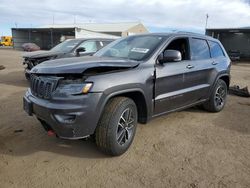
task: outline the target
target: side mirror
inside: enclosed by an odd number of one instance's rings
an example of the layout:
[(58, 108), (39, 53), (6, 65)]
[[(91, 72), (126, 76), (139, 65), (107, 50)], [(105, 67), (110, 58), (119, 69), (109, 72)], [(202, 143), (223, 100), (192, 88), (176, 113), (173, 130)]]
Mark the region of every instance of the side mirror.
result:
[(80, 52), (85, 52), (87, 50), (83, 47), (80, 47), (76, 49), (76, 56), (80, 56)]
[(164, 53), (160, 54), (158, 58), (158, 61), (162, 64), (168, 62), (178, 62), (182, 60), (182, 56), (180, 52), (181, 51), (173, 50), (165, 50)]

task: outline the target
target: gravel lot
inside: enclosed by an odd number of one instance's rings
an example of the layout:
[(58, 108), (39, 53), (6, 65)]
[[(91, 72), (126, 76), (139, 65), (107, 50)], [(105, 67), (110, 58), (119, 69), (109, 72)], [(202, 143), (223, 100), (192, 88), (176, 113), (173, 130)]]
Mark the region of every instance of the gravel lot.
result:
[[(49, 137), (34, 117), (28, 117), (22, 109), (22, 97), (28, 85), (24, 77), (21, 56), (21, 52), (8, 49), (0, 49), (0, 64), (6, 68), (0, 71), (0, 86), (1, 90), (0, 99), (0, 187), (81, 187), (181, 187), (233, 187), (250, 187), (250, 99), (233, 96), (229, 96), (227, 105), (221, 113), (207, 113), (197, 108), (193, 108), (159, 117), (144, 125), (139, 125), (134, 142), (128, 152), (119, 157), (110, 157), (99, 152), (92, 141), (71, 141), (58, 139), (54, 137)], [(250, 87), (250, 63), (242, 63), (232, 66), (232, 83)]]

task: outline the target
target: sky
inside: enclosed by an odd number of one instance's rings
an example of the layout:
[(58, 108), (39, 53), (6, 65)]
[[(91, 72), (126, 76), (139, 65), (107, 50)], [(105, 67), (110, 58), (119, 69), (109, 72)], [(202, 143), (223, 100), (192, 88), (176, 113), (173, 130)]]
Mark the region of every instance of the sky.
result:
[(206, 17), (208, 13), (208, 21), (207, 26), (208, 28), (231, 27), (243, 27), (250, 26), (250, 0), (165, 0), (90, 0), (71, 0), (69, 1), (57, 0), (1, 0), (0, 7), (0, 35), (10, 35), (12, 27), (39, 27), (37, 26), (52, 24), (54, 19), (54, 23), (59, 24), (88, 23), (132, 22), (140, 21), (152, 32), (165, 32), (178, 30), (204, 33), (205, 29)]

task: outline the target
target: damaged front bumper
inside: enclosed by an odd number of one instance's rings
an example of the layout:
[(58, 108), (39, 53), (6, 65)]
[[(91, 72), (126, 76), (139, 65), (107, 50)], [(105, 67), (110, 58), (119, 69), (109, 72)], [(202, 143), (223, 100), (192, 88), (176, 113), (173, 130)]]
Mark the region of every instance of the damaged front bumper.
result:
[(33, 63), (28, 60), (25, 59), (22, 64), (25, 66), (24, 73), (27, 80), (31, 79), (30, 78), (30, 72), (33, 67), (34, 67)]
[(30, 80), (30, 69), (26, 68), (25, 67), (24, 73), (27, 80)]
[(100, 100), (102, 93), (88, 93), (87, 95), (83, 95), (73, 96), (69, 98), (61, 99), (53, 99), (47, 100), (39, 98), (31, 94), (31, 92), (29, 88), (23, 99), (24, 109), (29, 115), (35, 115), (40, 121), (44, 122), (55, 132), (58, 137), (68, 139), (78, 139), (86, 137), (94, 133), (96, 127), (98, 122), (98, 103)]

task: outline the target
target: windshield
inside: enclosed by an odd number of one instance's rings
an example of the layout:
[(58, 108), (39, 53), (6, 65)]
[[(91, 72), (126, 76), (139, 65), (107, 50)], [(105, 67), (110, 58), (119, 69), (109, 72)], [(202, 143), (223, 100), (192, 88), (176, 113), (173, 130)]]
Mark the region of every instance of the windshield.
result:
[(146, 36), (132, 36), (121, 39), (110, 44), (102, 49), (98, 52), (94, 54), (95, 56), (104, 57), (114, 57), (130, 59), (135, 60), (139, 60), (137, 61), (143, 60), (149, 57), (150, 57), (153, 52), (165, 39), (165, 37), (159, 36), (150, 36), (144, 35)]
[(57, 45), (50, 50), (50, 51), (69, 52), (77, 46), (81, 41), (82, 40), (65, 40), (65, 41)]

